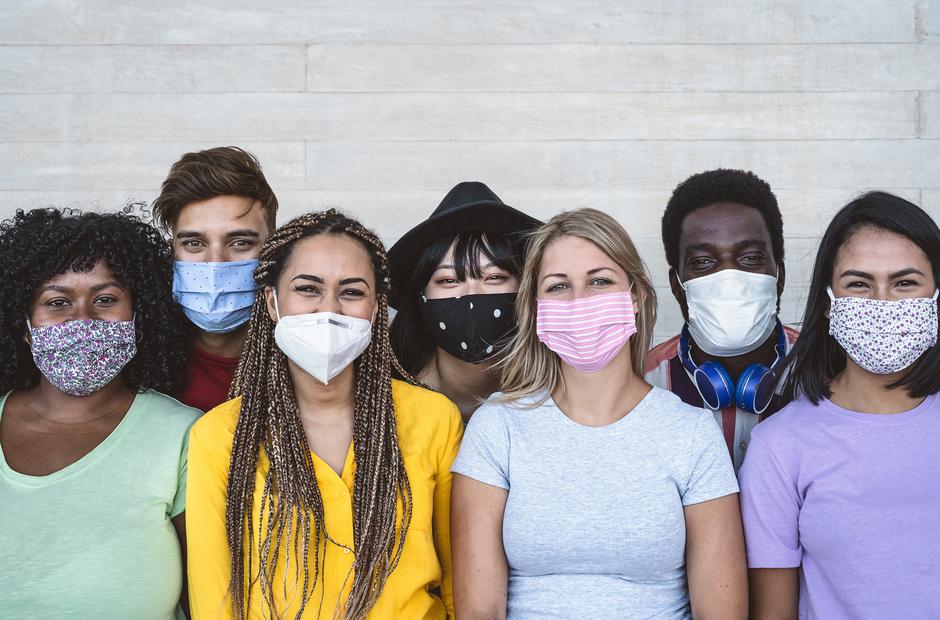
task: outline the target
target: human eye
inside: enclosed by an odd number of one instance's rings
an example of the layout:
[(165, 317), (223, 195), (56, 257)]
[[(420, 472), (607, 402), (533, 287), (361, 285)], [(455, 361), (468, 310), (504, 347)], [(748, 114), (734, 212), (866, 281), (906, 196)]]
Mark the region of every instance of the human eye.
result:
[(609, 278), (603, 277), (598, 277), (591, 280), (591, 285), (601, 287), (606, 286), (612, 284), (612, 282)]
[(550, 293), (563, 291), (567, 288), (567, 284), (563, 282), (557, 282), (550, 285), (546, 288), (546, 292)]
[(44, 305), (55, 308), (59, 308), (66, 307), (70, 305), (70, 300), (63, 298), (60, 297), (47, 300)]
[(345, 297), (353, 298), (357, 299), (365, 296), (365, 292), (359, 289), (354, 288), (344, 289), (341, 294)]

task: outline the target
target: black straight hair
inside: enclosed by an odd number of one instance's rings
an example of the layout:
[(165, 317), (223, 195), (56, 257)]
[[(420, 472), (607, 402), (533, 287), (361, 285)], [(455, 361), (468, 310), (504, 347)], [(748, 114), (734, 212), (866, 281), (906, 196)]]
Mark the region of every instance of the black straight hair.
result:
[(469, 277), (480, 278), (486, 261), (518, 277), (521, 272), (521, 254), (518, 246), (507, 236), (477, 232), (463, 232), (439, 240), (425, 249), (418, 260), (407, 290), (399, 292), (400, 301), (398, 310), (390, 326), (390, 338), (392, 347), (403, 369), (415, 377), (422, 372), (430, 361), (437, 347), (422, 319), (419, 300), (431, 277), (454, 244), (453, 265), (458, 281), (464, 281)]
[[(862, 228), (872, 227), (896, 233), (909, 239), (923, 251), (931, 265), (935, 282), (940, 286), (940, 229), (930, 216), (919, 207), (897, 196), (881, 191), (867, 193), (850, 202), (836, 214), (821, 240), (815, 263), (800, 335), (790, 352), (777, 371), (777, 377), (784, 377), (785, 389), (796, 395), (805, 395), (814, 405), (831, 396), (830, 381), (846, 367), (846, 352), (829, 333), (829, 321), (827, 314), (830, 302), (827, 287), (831, 284), (835, 260), (839, 249)], [(920, 398), (940, 391), (940, 346), (935, 345), (920, 357), (891, 388), (905, 387), (911, 397)]]

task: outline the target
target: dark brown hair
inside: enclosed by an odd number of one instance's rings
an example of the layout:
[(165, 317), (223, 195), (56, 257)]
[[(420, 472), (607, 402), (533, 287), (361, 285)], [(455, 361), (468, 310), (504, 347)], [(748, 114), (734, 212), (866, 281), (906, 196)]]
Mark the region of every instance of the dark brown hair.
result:
[(269, 228), (273, 231), (278, 203), (276, 197), (264, 176), (259, 162), (253, 154), (234, 146), (224, 146), (185, 154), (172, 166), (159, 195), (152, 205), (155, 222), (168, 234), (174, 226), (183, 207), (190, 203), (227, 195), (242, 196), (258, 201), (261, 205)]

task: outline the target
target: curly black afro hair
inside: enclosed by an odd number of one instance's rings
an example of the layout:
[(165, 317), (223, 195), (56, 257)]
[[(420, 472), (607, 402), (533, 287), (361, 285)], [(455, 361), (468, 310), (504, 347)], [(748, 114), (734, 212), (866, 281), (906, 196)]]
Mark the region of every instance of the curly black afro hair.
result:
[(751, 207), (760, 212), (770, 235), (775, 262), (782, 262), (784, 258), (784, 243), (782, 218), (776, 198), (768, 184), (750, 171), (727, 169), (716, 169), (693, 175), (678, 185), (671, 196), (662, 219), (662, 237), (669, 266), (678, 270), (679, 256), (679, 243), (683, 221), (688, 214), (698, 209), (720, 202), (736, 203)]
[(57, 275), (70, 271), (88, 272), (101, 260), (105, 261), (116, 279), (131, 292), (138, 336), (137, 354), (122, 371), (122, 377), (128, 387), (136, 392), (152, 389), (175, 396), (183, 387), (190, 331), (180, 308), (171, 295), (173, 256), (170, 246), (156, 229), (133, 216), (120, 213), (82, 213), (77, 211), (43, 208), (26, 212), (19, 210), (13, 218), (0, 222), (0, 270), (6, 277), (0, 302), (0, 347), (6, 359), (0, 368), (0, 393), (18, 389), (28, 389), (38, 384), (40, 373), (33, 361), (30, 348), (24, 338), (28, 330), (27, 321), (36, 292), (41, 285)]

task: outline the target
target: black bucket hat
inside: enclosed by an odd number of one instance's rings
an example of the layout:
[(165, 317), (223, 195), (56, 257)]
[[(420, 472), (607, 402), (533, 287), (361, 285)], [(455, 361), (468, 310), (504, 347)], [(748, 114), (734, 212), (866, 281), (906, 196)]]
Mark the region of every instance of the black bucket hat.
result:
[(522, 249), (525, 233), (539, 226), (543, 223), (507, 205), (482, 182), (461, 182), (451, 189), (428, 219), (422, 222), (403, 235), (388, 251), (392, 291), (389, 302), (392, 307), (398, 308), (401, 293), (407, 289), (418, 261), (425, 249), (439, 240), (465, 232), (483, 232), (507, 236)]

